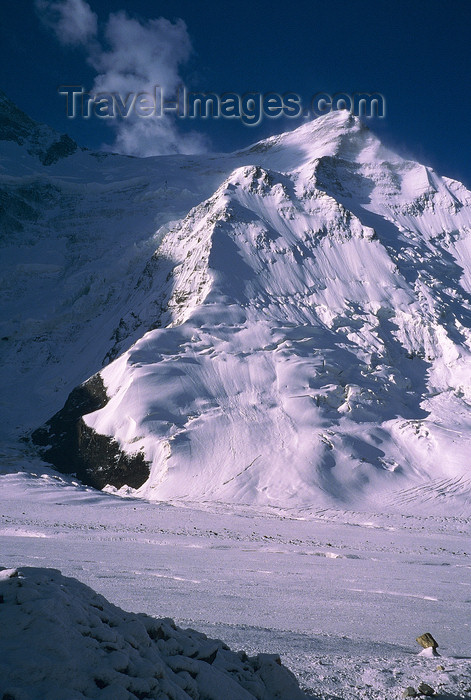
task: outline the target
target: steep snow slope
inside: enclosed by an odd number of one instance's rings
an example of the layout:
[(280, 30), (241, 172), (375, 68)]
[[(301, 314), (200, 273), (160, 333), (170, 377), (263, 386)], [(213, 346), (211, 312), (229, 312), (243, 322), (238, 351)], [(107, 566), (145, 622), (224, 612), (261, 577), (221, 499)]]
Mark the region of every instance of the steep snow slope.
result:
[[(21, 232), (11, 230), (2, 264), (9, 277), (13, 263), (17, 273), (5, 295), (7, 351), (3, 371), (18, 405), (5, 404), (5, 433), (11, 438), (37, 426), (61, 406), (69, 390), (99, 369), (110, 400), (107, 405), (83, 417), (87, 428), (115, 439), (126, 453), (142, 452), (150, 465), (150, 476), (136, 493), (149, 498), (207, 499), (295, 505), (369, 501), (375, 504), (417, 502), (442, 493), (453, 494), (452, 508), (466, 509), (469, 497), (467, 458), (470, 446), (470, 266), (471, 194), (461, 185), (386, 150), (358, 120), (339, 111), (233, 155), (138, 159), (78, 153), (45, 169), (31, 156), (1, 161), (3, 186), (33, 209), (19, 204)], [(37, 407), (26, 415), (25, 397), (34, 397)], [(25, 260), (18, 264), (18, 245)]]

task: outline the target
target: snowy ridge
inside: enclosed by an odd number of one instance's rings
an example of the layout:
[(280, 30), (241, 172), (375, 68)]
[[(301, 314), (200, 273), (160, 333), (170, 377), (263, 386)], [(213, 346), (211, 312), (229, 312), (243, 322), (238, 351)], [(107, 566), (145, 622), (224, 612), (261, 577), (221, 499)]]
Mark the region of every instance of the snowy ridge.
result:
[[(285, 506), (330, 506), (341, 503), (378, 507), (409, 502), (393, 492), (421, 493), (448, 479), (461, 485), (449, 491), (451, 509), (469, 509), (471, 286), (471, 194), (461, 184), (387, 150), (361, 122), (345, 112), (336, 112), (231, 155), (139, 159), (78, 153), (33, 176), (27, 160), (16, 171), (16, 182), (3, 176), (11, 192), (29, 178), (31, 187), (52, 191), (50, 207), (34, 206), (19, 280), (7, 287), (5, 381), (21, 395), (37, 394), (36, 409), (25, 419), (22, 404), (8, 411), (4, 431), (8, 439), (37, 427), (57, 410), (75, 385), (99, 370), (110, 399), (105, 407), (83, 418), (88, 427), (117, 441), (126, 453), (142, 452), (151, 465), (149, 478), (134, 494), (153, 499), (219, 500)], [(22, 320), (34, 299), (35, 317)], [(51, 256), (51, 231), (57, 251)], [(56, 302), (57, 289), (65, 302)]]

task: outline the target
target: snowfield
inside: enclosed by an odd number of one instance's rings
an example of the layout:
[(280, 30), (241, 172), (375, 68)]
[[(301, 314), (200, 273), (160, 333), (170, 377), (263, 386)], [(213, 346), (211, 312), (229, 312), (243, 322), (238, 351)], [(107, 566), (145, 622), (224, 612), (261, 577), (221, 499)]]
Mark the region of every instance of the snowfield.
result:
[[(146, 502), (141, 499), (122, 498), (83, 488), (31, 462), (26, 473), (2, 476), (0, 546), (2, 564), (8, 568), (51, 567), (86, 584), (126, 611), (174, 619), (179, 626), (197, 630), (253, 657), (261, 653), (278, 654), (310, 697), (326, 700), (379, 700), (401, 698), (405, 688), (425, 682), (437, 691), (437, 697), (449, 700), (471, 696), (471, 560), (469, 519), (451, 516), (385, 514), (323, 509), (285, 510), (211, 504), (195, 506)], [(2, 623), (0, 664), (10, 657), (12, 675), (36, 663), (44, 640), (56, 650), (62, 636), (47, 634), (41, 626), (23, 631), (1, 604)], [(100, 652), (91, 665), (89, 687), (96, 693), (85, 697), (105, 697), (92, 680), (99, 671), (114, 673), (106, 660), (108, 652)], [(440, 658), (423, 657), (415, 638), (429, 630), (438, 641)], [(78, 635), (71, 624), (70, 637), (102, 649), (108, 642)], [(74, 602), (78, 583), (68, 590), (73, 606), (64, 619), (71, 621), (80, 602)], [(27, 674), (22, 681), (30, 690), (11, 696), (18, 700), (35, 697)], [(58, 671), (50, 657), (46, 668), (60, 675), (64, 658), (52, 656), (60, 660)], [(73, 659), (74, 684), (82, 667), (79, 655)], [(7, 675), (8, 681), (0, 681), (2, 691), (19, 684)], [(5, 645), (11, 655), (17, 643), (20, 648), (15, 657), (4, 655)], [(68, 700), (79, 696), (58, 694), (57, 700)], [(127, 646), (133, 664), (139, 654)], [(40, 614), (31, 601), (31, 615)], [(91, 594), (86, 591), (87, 611)], [(103, 633), (102, 622), (93, 618)], [(35, 574), (28, 585), (34, 589)], [(96, 617), (104, 613), (91, 608)], [(227, 695), (215, 693), (217, 700)]]

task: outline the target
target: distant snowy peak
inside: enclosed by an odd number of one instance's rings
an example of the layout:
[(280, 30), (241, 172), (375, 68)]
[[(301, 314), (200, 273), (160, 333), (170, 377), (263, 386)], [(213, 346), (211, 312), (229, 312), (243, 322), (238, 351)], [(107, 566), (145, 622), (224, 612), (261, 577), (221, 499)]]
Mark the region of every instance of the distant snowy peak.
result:
[(0, 90), (0, 141), (10, 141), (25, 147), (29, 154), (37, 157), (43, 165), (50, 165), (63, 158), (76, 152), (78, 148), (77, 144), (66, 134), (61, 135), (46, 125), (38, 124), (23, 112)]
[(240, 153), (252, 155), (261, 164), (270, 169), (291, 173), (304, 196), (309, 196), (317, 189), (326, 189), (336, 197), (359, 198), (361, 204), (365, 204), (373, 198), (388, 198), (403, 203), (405, 199), (412, 206), (416, 199), (418, 208), (427, 200), (435, 199), (438, 205), (456, 209), (471, 202), (471, 194), (461, 183), (436, 174), (433, 169), (402, 157), (384, 146), (375, 134), (358, 118), (344, 110), (340, 110), (311, 121), (293, 131), (263, 140)]
[(337, 156), (355, 158), (363, 142), (367, 141), (374, 144), (376, 148), (381, 147), (380, 143), (363, 124), (360, 119), (343, 110), (333, 112), (306, 123), (291, 131), (267, 138), (239, 152), (253, 154), (258, 159), (270, 160), (272, 167), (281, 170), (294, 170), (302, 168), (305, 164), (323, 156)]

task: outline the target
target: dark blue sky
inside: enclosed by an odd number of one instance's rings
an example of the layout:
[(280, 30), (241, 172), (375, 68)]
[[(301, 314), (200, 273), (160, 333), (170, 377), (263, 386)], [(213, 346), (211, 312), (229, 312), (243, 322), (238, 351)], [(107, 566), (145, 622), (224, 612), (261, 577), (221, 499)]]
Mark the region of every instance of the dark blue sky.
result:
[[(110, 13), (122, 10), (144, 22), (151, 18), (184, 19), (193, 48), (192, 56), (179, 72), (189, 89), (217, 92), (296, 92), (307, 102), (315, 92), (381, 92), (387, 100), (386, 118), (369, 120), (369, 125), (390, 147), (433, 166), (442, 174), (461, 179), (471, 188), (471, 0), (453, 0), (447, 3), (430, 0), (354, 0), (268, 2), (264, 0), (231, 2), (187, 0), (88, 0), (103, 28)], [(17, 0), (0, 4), (1, 87), (27, 114), (73, 136), (82, 145), (93, 147), (113, 140), (109, 129), (99, 120), (66, 119), (64, 100), (56, 93), (59, 85), (75, 82), (91, 88), (96, 73), (86, 62), (83, 48), (62, 47), (38, 19), (32, 0)], [(251, 128), (234, 120), (180, 121), (182, 130), (191, 128), (207, 134), (215, 150), (233, 150), (275, 133), (301, 125), (302, 119), (264, 119), (260, 125)]]

